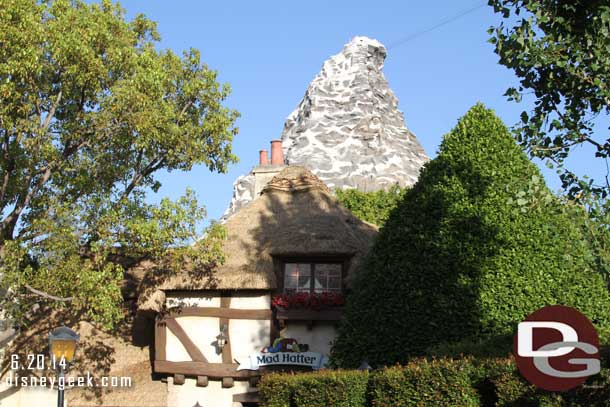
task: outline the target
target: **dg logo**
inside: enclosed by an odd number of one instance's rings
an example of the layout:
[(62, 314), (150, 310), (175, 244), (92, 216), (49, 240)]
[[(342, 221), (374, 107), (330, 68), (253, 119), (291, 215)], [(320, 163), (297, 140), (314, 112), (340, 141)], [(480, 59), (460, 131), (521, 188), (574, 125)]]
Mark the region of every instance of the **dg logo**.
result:
[(587, 317), (573, 308), (559, 305), (555, 305), (542, 308), (528, 316), (525, 321), (520, 323), (514, 339), (514, 352), (518, 369), (524, 378), (536, 386), (549, 391), (566, 391), (582, 384), (590, 376), (600, 372), (599, 343), (597, 332)]

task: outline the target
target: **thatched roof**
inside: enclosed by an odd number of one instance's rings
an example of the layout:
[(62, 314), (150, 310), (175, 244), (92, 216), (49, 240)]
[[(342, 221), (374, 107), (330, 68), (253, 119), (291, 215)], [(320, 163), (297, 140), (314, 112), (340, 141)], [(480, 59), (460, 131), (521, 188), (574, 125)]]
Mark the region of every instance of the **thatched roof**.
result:
[(376, 227), (360, 220), (338, 202), (326, 185), (306, 168), (298, 166), (289, 166), (284, 169), (263, 188), (261, 195), (228, 219), (225, 226), (228, 236), (223, 248), (227, 261), (215, 271), (213, 278), (195, 282), (186, 271), (156, 284), (155, 291), (141, 298), (139, 309), (159, 310), (165, 299), (164, 290), (205, 290), (216, 289), (239, 290), (256, 289), (271, 290), (277, 287), (273, 258), (290, 257), (334, 257), (350, 259), (347, 279), (369, 249), (377, 232)]

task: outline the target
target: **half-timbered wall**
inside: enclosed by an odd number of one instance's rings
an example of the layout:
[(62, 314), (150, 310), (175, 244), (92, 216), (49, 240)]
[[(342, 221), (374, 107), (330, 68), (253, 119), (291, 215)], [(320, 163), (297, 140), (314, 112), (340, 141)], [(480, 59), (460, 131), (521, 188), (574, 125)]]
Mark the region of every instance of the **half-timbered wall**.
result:
[[(243, 394), (255, 391), (250, 382), (258, 376), (258, 372), (245, 370), (237, 371), (236, 357), (245, 356), (258, 352), (264, 347), (268, 346), (273, 336), (271, 318), (270, 296), (268, 292), (257, 291), (219, 292), (179, 292), (167, 293), (167, 307), (175, 310), (157, 321), (155, 340), (155, 372), (171, 374), (168, 380), (168, 404), (192, 406), (197, 402), (201, 405), (231, 406), (233, 395)], [(216, 344), (217, 338), (223, 325), (228, 327), (228, 341), (219, 354)]]

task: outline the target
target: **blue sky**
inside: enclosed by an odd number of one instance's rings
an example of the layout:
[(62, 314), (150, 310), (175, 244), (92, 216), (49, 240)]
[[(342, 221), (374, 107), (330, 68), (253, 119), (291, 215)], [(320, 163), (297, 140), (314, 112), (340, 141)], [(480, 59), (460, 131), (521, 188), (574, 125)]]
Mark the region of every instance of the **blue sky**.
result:
[[(486, 30), (500, 20), (489, 6), (484, 6), (450, 23), (397, 46), (392, 45), (413, 34), (429, 28), (465, 10), (487, 2), (470, 0), (394, 1), (346, 0), (293, 2), (283, 1), (140, 1), (121, 1), (129, 19), (141, 12), (158, 23), (163, 48), (170, 48), (178, 53), (191, 47), (198, 48), (209, 67), (218, 70), (220, 81), (229, 83), (234, 90), (226, 105), (242, 112), (238, 124), (240, 132), (234, 142), (234, 151), (241, 160), (225, 174), (214, 174), (199, 166), (188, 172), (161, 173), (162, 188), (149, 198), (154, 201), (166, 196), (175, 199), (191, 186), (212, 219), (220, 217), (229, 203), (235, 178), (249, 171), (257, 162), (258, 150), (269, 147), (269, 141), (280, 136), (285, 119), (300, 101), (308, 85), (328, 57), (339, 52), (344, 44), (357, 35), (365, 35), (379, 40), (389, 48), (384, 73), (398, 99), (409, 129), (414, 132), (429, 155), (434, 158), (442, 137), (473, 104), (480, 101), (492, 108), (509, 125), (516, 124), (524, 105), (506, 101), (503, 92), (517, 81), (514, 74), (498, 64)], [(592, 164), (587, 155), (577, 153), (570, 162), (578, 173), (601, 174), (601, 167)], [(555, 173), (543, 168), (548, 184), (555, 190), (561, 186)]]

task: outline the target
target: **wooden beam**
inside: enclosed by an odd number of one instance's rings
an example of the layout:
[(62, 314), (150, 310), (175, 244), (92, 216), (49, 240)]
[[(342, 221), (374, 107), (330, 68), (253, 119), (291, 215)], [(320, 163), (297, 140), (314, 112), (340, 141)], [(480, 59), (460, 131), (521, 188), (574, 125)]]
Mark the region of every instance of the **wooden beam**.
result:
[(224, 388), (232, 388), (234, 385), (234, 379), (231, 377), (224, 377), (223, 379), (222, 377), (222, 382), (221, 387)]
[(155, 359), (160, 360), (166, 360), (166, 327), (164, 322), (158, 319), (155, 324), (155, 336), (154, 340), (155, 344)]
[(279, 320), (293, 320), (316, 321), (340, 321), (343, 313), (343, 308), (333, 308), (318, 311), (306, 309), (278, 309), (276, 313), (276, 318)]
[(174, 374), (174, 385), (183, 385), (185, 382), (185, 376), (181, 374)]
[[(222, 356), (222, 362), (225, 364), (229, 364), (233, 363), (231, 347), (230, 328), (229, 330), (230, 319), (225, 317), (219, 319), (219, 329), (222, 329), (223, 326), (226, 326), (227, 341), (225, 345), (221, 350)], [(231, 298), (230, 295), (221, 295), (221, 309), (230, 309)]]
[(256, 391), (255, 392), (251, 392), (235, 394), (231, 397), (233, 402), (242, 403), (259, 403), (260, 401), (259, 393), (260, 392)]
[(224, 377), (230, 377), (238, 379), (247, 379), (256, 376), (261, 376), (259, 371), (243, 370), (237, 371), (238, 364), (207, 363), (203, 362), (177, 362), (156, 360), (154, 363), (154, 371), (158, 373), (181, 374), (189, 376), (207, 376), (212, 379), (220, 379)]
[(184, 316), (215, 317), (220, 318), (237, 319), (266, 320), (271, 318), (272, 313), (270, 309), (243, 309), (211, 307), (183, 307), (181, 309), (169, 312), (171, 316), (177, 318)]
[(229, 292), (223, 292), (221, 295), (220, 301), (221, 305), (221, 308), (230, 308), (231, 298), (231, 293)]
[(254, 377), (252, 377), (249, 379), (249, 383), (250, 387), (257, 387), (258, 384), (260, 380), (260, 377), (258, 376)]
[(209, 376), (197, 376), (197, 380), (196, 385), (199, 387), (207, 387), (209, 382), (208, 377)]
[(202, 362), (207, 362), (207, 360), (203, 354), (191, 340), (181, 326), (177, 322), (175, 319), (169, 318), (165, 319), (165, 323), (168, 329), (175, 335), (185, 348), (187, 352), (193, 361)]
[(270, 325), (270, 331), (269, 346), (273, 345), (274, 341), (281, 336), (278, 328), (279, 322), (278, 322), (273, 318), (269, 319)]

